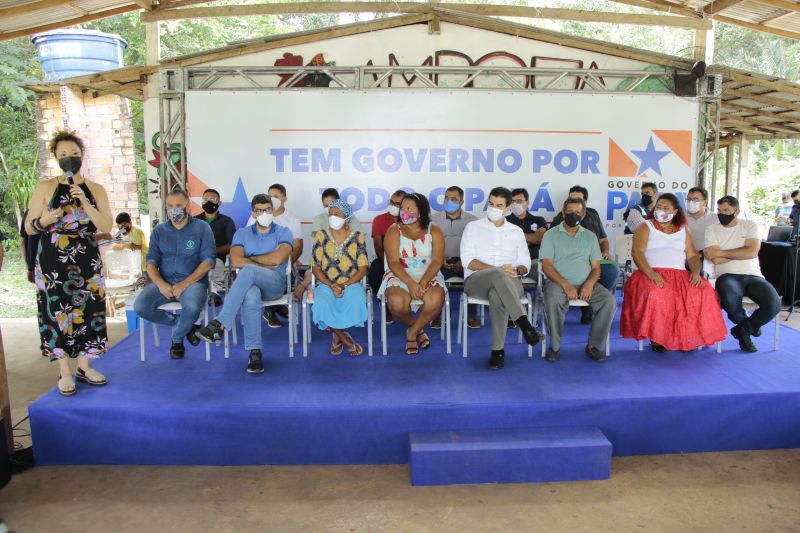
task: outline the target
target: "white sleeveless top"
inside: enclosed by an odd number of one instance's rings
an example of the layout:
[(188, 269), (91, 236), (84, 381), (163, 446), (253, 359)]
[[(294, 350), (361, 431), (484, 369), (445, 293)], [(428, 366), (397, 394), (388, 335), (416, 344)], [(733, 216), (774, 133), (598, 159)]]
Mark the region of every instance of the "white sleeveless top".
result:
[(686, 233), (685, 226), (675, 233), (667, 234), (655, 228), (651, 220), (646, 220), (649, 230), (649, 236), (645, 254), (647, 261), (651, 268), (664, 268), (685, 270), (686, 256)]

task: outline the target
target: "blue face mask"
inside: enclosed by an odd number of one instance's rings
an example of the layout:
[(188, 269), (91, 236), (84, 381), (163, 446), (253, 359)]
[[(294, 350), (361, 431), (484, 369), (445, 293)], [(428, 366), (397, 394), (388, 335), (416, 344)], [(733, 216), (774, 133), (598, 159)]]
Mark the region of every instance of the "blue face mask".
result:
[(459, 210), (460, 206), (458, 203), (452, 200), (447, 199), (443, 202), (443, 206), (446, 213), (450, 213), (450, 214), (454, 213)]

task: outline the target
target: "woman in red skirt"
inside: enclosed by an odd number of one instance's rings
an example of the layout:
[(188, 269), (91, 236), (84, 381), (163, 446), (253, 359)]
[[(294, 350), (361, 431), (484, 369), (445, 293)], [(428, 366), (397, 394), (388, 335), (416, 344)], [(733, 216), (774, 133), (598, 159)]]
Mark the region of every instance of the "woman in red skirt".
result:
[(625, 285), (621, 324), (621, 336), (638, 340), (649, 339), (653, 350), (660, 353), (669, 350), (689, 351), (701, 346), (712, 345), (726, 337), (727, 330), (715, 290), (701, 275), (701, 259), (685, 226), (686, 218), (675, 195), (668, 193), (661, 195), (651, 215), (634, 232), (632, 255), (638, 269)]

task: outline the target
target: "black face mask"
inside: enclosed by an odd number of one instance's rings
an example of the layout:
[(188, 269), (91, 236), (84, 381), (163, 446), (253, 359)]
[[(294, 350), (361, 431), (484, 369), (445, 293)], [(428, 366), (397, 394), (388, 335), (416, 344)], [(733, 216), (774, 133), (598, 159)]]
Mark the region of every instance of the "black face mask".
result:
[(735, 218), (735, 214), (722, 214), (720, 213), (717, 215), (720, 222), (723, 226), (726, 226), (730, 224)]
[(574, 213), (568, 213), (564, 218), (565, 223), (568, 227), (573, 228), (579, 225), (581, 218), (578, 214)]
[(130, 229), (124, 226), (120, 228), (120, 232), (122, 235), (126, 235), (129, 233)]
[(641, 204), (645, 206), (648, 206), (652, 204), (653, 198), (651, 195), (647, 194), (642, 194), (641, 197)]
[(59, 158), (58, 161), (59, 166), (63, 172), (71, 172), (75, 174), (80, 170), (82, 163), (81, 157), (77, 156), (69, 156), (67, 157)]
[(202, 204), (202, 208), (204, 212), (210, 215), (211, 215), (217, 212), (218, 208), (218, 204), (211, 201), (207, 201)]

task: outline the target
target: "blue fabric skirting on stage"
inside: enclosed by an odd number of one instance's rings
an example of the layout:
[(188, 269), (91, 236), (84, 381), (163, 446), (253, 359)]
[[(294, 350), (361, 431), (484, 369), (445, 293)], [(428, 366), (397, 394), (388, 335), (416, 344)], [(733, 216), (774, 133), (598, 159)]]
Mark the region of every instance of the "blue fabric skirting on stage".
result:
[(353, 327), (363, 327), (368, 317), (365, 288), (360, 284), (356, 284), (346, 287), (343, 296), (337, 299), (330, 287), (326, 285), (320, 284), (315, 287), (314, 300), (312, 307), (312, 317), (315, 324), (322, 330), (329, 327), (335, 329), (347, 329)]

